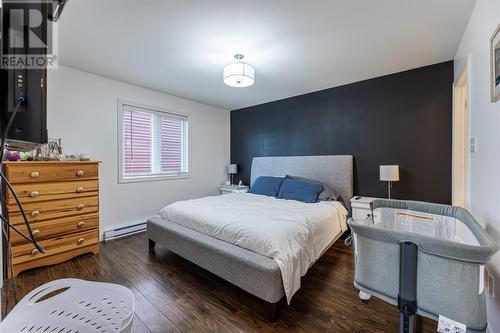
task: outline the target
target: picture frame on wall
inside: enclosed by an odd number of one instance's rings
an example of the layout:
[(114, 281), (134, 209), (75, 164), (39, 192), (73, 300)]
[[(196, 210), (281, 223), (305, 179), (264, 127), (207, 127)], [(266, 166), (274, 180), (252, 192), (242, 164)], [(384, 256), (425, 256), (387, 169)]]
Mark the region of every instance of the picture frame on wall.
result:
[(490, 40), (490, 60), (491, 80), (490, 84), (491, 88), (491, 102), (497, 102), (500, 98), (500, 23), (497, 27)]

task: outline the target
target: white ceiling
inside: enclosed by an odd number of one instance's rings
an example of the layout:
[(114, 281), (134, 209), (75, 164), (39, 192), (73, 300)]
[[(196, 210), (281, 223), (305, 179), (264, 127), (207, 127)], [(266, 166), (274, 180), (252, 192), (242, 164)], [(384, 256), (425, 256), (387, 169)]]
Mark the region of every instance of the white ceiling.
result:
[[(475, 0), (272, 0), (234, 1), (214, 0), (70, 0), (60, 21), (59, 31), (60, 39), (59, 46), (60, 64), (231, 110), (280, 99), (409, 69), (453, 59), (474, 4)], [(244, 52), (246, 61), (256, 68), (256, 83), (250, 88), (232, 88), (224, 85), (222, 79), (222, 66), (232, 61), (235, 52)]]

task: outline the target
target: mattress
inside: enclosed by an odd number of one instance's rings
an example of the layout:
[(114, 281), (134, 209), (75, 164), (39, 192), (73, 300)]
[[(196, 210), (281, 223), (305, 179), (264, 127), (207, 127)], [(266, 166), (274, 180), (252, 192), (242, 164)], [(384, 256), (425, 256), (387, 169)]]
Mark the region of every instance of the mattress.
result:
[(336, 201), (312, 203), (304, 203), (293, 200), (285, 200), (272, 197), (243, 193), (232, 193), (220, 196), (211, 196), (192, 200), (180, 201), (163, 208), (160, 212), (160, 217), (167, 221), (181, 225), (204, 234), (224, 241), (274, 260), (280, 268), (285, 293), (288, 303), (300, 287), (300, 277), (305, 275), (308, 269), (321, 255), (347, 228), (346, 217), (348, 212), (341, 203)]

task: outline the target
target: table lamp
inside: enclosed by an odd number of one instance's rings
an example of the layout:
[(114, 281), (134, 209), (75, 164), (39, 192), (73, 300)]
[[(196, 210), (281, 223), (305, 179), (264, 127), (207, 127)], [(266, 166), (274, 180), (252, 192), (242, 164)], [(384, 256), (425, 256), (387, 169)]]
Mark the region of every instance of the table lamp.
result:
[(380, 180), (383, 181), (387, 181), (388, 183), (388, 198), (391, 199), (391, 192), (392, 182), (401, 180), (400, 179), (399, 174), (399, 165), (380, 165)]
[(230, 181), (232, 186), (233, 184), (233, 180), (234, 174), (237, 174), (237, 169), (238, 165), (236, 164), (230, 164), (228, 165), (227, 166), (227, 172), (230, 176)]

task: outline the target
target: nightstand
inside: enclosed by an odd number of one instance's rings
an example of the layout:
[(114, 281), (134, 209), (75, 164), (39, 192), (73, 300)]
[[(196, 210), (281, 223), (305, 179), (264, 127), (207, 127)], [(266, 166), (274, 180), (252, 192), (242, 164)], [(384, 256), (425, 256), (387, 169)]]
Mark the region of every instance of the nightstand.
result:
[(237, 193), (238, 192), (243, 193), (248, 192), (249, 188), (248, 186), (230, 185), (228, 186), (224, 185), (219, 188), (220, 192), (220, 194)]
[[(360, 221), (366, 219), (366, 217), (372, 214), (370, 207), (370, 203), (374, 200), (379, 198), (367, 197), (359, 196), (355, 196), (350, 200), (352, 209), (352, 218), (356, 221)], [(360, 198), (357, 201), (356, 198)]]

